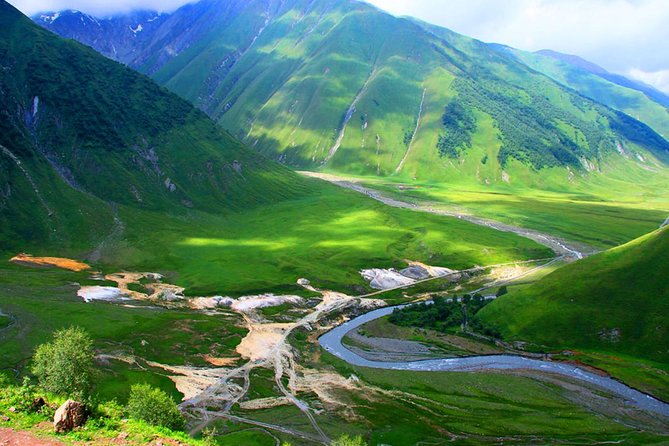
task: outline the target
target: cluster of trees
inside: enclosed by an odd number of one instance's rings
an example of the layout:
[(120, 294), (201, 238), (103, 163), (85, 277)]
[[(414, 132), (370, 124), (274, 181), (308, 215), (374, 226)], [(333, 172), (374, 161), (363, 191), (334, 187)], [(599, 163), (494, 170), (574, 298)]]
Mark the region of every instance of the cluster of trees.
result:
[(423, 303), (406, 307), (401, 309), (397, 309), (390, 315), (389, 319), (391, 323), (402, 326), (409, 326), (434, 329), (438, 331), (445, 332), (456, 328), (470, 325), (472, 321), (472, 317), (489, 302), (481, 294), (476, 294), (472, 296), (466, 295), (459, 298), (456, 296), (452, 298), (439, 297), (435, 297), (432, 303)]
[(441, 156), (445, 156), (454, 159), (459, 158), (462, 152), (471, 146), (471, 135), (476, 129), (476, 119), (471, 111), (456, 100), (452, 100), (445, 108), (445, 111), (442, 117), (442, 122), (445, 129), (445, 134), (440, 135), (438, 140), (437, 147)]
[[(598, 157), (600, 150), (615, 147), (611, 132), (602, 120), (586, 120), (562, 107), (552, 104), (550, 99), (538, 92), (544, 91), (541, 85), (531, 88), (521, 89), (509, 83), (505, 83), (481, 73), (475, 73), (479, 79), (458, 78), (453, 85), (458, 92), (457, 101), (453, 101), (447, 106), (443, 121), (446, 133), (440, 137), (437, 147), (441, 155), (457, 159), (471, 144), (471, 134), (475, 129), (475, 120), (471, 110), (478, 109), (491, 116), (500, 132), (501, 146), (498, 158), (501, 165), (505, 165), (511, 157), (537, 168), (567, 165), (579, 168), (583, 157), (589, 158)], [(585, 112), (592, 106), (579, 98), (571, 98), (573, 107)], [(579, 129), (582, 134), (580, 138), (575, 137), (572, 128)], [(603, 113), (607, 111), (597, 109)]]

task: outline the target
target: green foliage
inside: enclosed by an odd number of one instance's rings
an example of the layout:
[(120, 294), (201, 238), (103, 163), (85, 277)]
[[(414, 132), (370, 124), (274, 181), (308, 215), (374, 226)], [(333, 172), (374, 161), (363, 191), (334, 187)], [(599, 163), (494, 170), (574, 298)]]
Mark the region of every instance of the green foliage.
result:
[(392, 323), (401, 326), (412, 326), (424, 328), (428, 328), (444, 332), (464, 325), (468, 323), (468, 319), (473, 316), (489, 302), (482, 295), (476, 294), (473, 296), (466, 295), (459, 299), (455, 296), (449, 299), (439, 296), (434, 298), (433, 303), (424, 303), (413, 305), (400, 309), (395, 309), (388, 319)]
[(132, 386), (127, 406), (128, 415), (132, 418), (143, 421), (155, 426), (162, 426), (170, 429), (177, 430), (183, 429), (185, 425), (185, 420), (173, 399), (162, 390), (146, 384), (137, 384)]
[(348, 435), (344, 435), (336, 439), (331, 442), (331, 446), (367, 446), (367, 444), (361, 436), (352, 437)]
[(496, 297), (500, 297), (508, 293), (508, 288), (506, 285), (502, 285), (498, 290), (496, 294)]
[(29, 412), (35, 409), (33, 403), (37, 396), (35, 387), (30, 384), (29, 378), (25, 377), (21, 386), (15, 385), (12, 378), (4, 374), (0, 374), (0, 400), (2, 404), (8, 407), (13, 407), (20, 412)]
[(445, 111), (442, 117), (442, 123), (445, 129), (446, 133), (439, 136), (437, 147), (441, 156), (446, 156), (454, 159), (458, 158), (463, 151), (471, 147), (471, 135), (476, 129), (476, 120), (471, 110), (466, 108), (459, 101), (452, 101), (446, 106)]
[(85, 401), (90, 397), (93, 386), (94, 361), (93, 342), (88, 334), (79, 327), (71, 327), (64, 330), (60, 330), (54, 333), (52, 341), (41, 345), (36, 349), (33, 359), (32, 371), (37, 377), (42, 388), (49, 392)]

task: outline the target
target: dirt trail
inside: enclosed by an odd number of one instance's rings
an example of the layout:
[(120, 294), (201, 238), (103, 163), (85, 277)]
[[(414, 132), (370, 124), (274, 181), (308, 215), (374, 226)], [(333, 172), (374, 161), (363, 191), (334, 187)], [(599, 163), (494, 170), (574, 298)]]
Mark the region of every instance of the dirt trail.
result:
[(534, 241), (551, 249), (558, 255), (564, 256), (568, 259), (577, 260), (598, 251), (594, 247), (583, 246), (537, 231), (482, 218), (452, 210), (437, 209), (428, 203), (417, 203), (404, 201), (389, 197), (374, 189), (361, 185), (354, 180), (324, 173), (301, 171), (302, 175), (321, 179), (342, 187), (356, 191), (389, 206), (461, 219), (477, 225), (484, 226), (504, 232), (511, 232)]
[(0, 446), (60, 446), (66, 444), (56, 440), (39, 438), (30, 432), (22, 431), (16, 431), (12, 429), (4, 428), (0, 428)]

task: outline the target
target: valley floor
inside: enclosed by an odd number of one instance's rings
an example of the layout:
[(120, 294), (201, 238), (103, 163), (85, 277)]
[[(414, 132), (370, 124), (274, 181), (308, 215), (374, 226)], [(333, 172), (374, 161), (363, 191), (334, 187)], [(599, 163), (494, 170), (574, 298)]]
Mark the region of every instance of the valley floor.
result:
[[(3, 264), (0, 271), (0, 359), (17, 373), (24, 369), (35, 345), (45, 341), (53, 330), (72, 323), (84, 327), (96, 339), (99, 367), (104, 373), (98, 389), (101, 399), (125, 399), (130, 384), (147, 381), (184, 400), (181, 407), (191, 418), (191, 434), (211, 436), (217, 444), (274, 445), (287, 440), (293, 444), (324, 444), (342, 434), (362, 434), (373, 444), (538, 444), (623, 442), (637, 444), (660, 444), (668, 440), (669, 421), (625, 404), (618, 396), (575, 379), (532, 370), (457, 372), (414, 372), (372, 369), (348, 364), (320, 349), (317, 337), (352, 317), (381, 306), (467, 292), (494, 293), (500, 286), (523, 287), (563, 264), (602, 249), (607, 243), (587, 237), (550, 236), (533, 227), (553, 212), (550, 205), (538, 206), (525, 225), (516, 225), (511, 217), (481, 218), (408, 193), (404, 186), (382, 184), (379, 191), (358, 183), (336, 179), (336, 183), (380, 201), (377, 208), (362, 204), (360, 195), (351, 191), (345, 200), (338, 194), (323, 192), (337, 212), (346, 208), (351, 216), (330, 218), (331, 241), (319, 239), (323, 250), (313, 248), (322, 230), (322, 221), (311, 221), (309, 206), (322, 207), (306, 200), (306, 214), (301, 216), (302, 244), (288, 239), (298, 234), (282, 223), (276, 228), (266, 228), (268, 212), (280, 222), (295, 211), (284, 205), (225, 220), (226, 231), (207, 229), (189, 237), (175, 237), (175, 228), (187, 228), (176, 220), (168, 232), (161, 226), (142, 243), (140, 252), (151, 252), (147, 246), (157, 241), (170, 252), (165, 275), (112, 270), (104, 274)], [(397, 328), (381, 320), (348, 337), (347, 346), (374, 357), (415, 359), (500, 353), (533, 356), (520, 348), (474, 337)], [(454, 266), (448, 260), (460, 257), (458, 280), (445, 275), (373, 292), (359, 274), (359, 268), (400, 266), (399, 258), (409, 253), (439, 266)], [(572, 359), (555, 355), (554, 360), (585, 361), (627, 381), (628, 377), (596, 356), (578, 354)], [(652, 222), (662, 211), (654, 210), (620, 231), (629, 235)], [(136, 220), (151, 217), (120, 210), (124, 228), (139, 227)], [(595, 215), (613, 226), (630, 211), (621, 206), (620, 213)], [(660, 396), (665, 393), (662, 367), (650, 367)], [(282, 293), (280, 284), (305, 276), (303, 264), (314, 280), (291, 284)], [(113, 263), (119, 266), (133, 251), (128, 240)], [(332, 254), (345, 252), (349, 243), (354, 256), (333, 261)], [(536, 246), (535, 241), (559, 253), (555, 260), (546, 259), (548, 250)], [(346, 265), (347, 272), (324, 269), (319, 257), (329, 266)], [(382, 333), (396, 341), (375, 342), (372, 335)], [(67, 442), (80, 441), (81, 432), (60, 438)], [(498, 245), (497, 251), (478, 251), (492, 241)], [(275, 294), (240, 295), (255, 288)], [(125, 431), (121, 425), (105, 434), (114, 437)], [(362, 264), (384, 251), (377, 264)], [(376, 240), (368, 241), (371, 227), (381, 236)], [(304, 254), (310, 250), (318, 255), (307, 262)], [(103, 296), (102, 300), (83, 301), (84, 296)], [(279, 259), (264, 266), (260, 258)], [(339, 284), (337, 291), (328, 291), (333, 283)], [(565, 225), (584, 225), (564, 219)], [(216, 295), (225, 289), (232, 297)], [(230, 277), (238, 279), (229, 289)], [(159, 261), (149, 258), (145, 266)], [(185, 258), (197, 259), (184, 265)]]

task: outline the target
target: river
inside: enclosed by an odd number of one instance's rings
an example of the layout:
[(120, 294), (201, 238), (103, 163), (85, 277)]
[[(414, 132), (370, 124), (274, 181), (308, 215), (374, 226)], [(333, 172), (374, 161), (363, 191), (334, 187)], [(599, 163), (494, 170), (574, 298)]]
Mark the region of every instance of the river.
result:
[(363, 358), (345, 347), (342, 342), (343, 337), (350, 331), (366, 323), (388, 315), (396, 308), (401, 308), (407, 305), (381, 308), (364, 314), (336, 327), (319, 338), (319, 343), (325, 350), (352, 365), (372, 368), (393, 370), (426, 371), (473, 372), (491, 370), (533, 370), (559, 374), (595, 385), (621, 397), (629, 403), (642, 409), (669, 417), (669, 404), (656, 399), (609, 377), (601, 376), (572, 365), (558, 362), (545, 361), (512, 355), (496, 355), (435, 359), (415, 361), (397, 362), (374, 361)]

